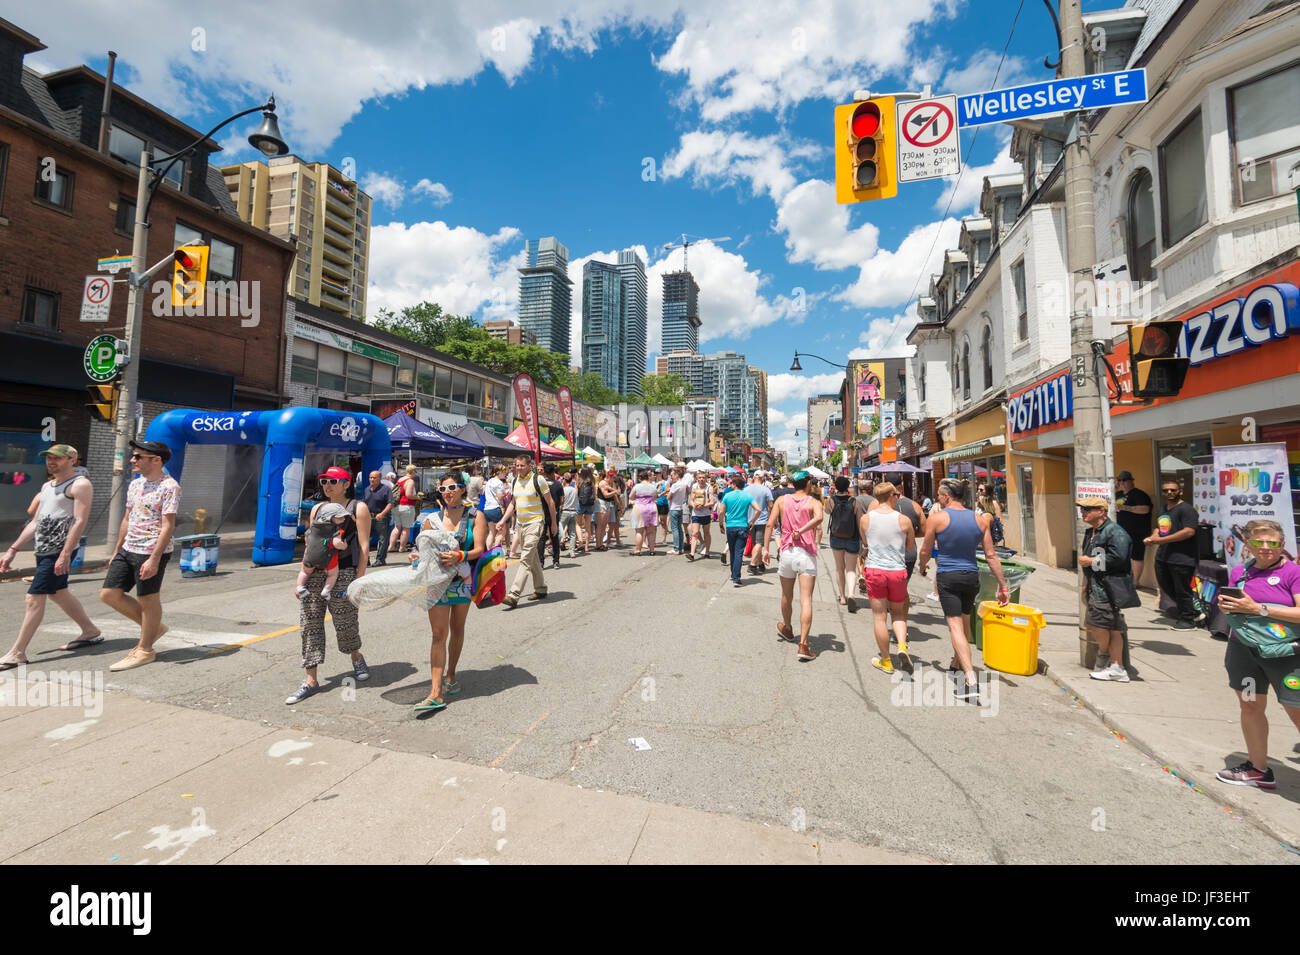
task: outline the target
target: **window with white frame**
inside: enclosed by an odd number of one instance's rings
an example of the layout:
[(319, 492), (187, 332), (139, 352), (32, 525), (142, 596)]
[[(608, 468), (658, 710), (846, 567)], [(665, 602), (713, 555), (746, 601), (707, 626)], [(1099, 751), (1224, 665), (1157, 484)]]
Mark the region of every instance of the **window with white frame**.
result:
[(1027, 296), (1026, 291), (1025, 261), (1022, 257), (1018, 262), (1014, 263), (1011, 268), (1012, 283), (1015, 297), (1015, 305), (1017, 317), (1017, 342), (1024, 342), (1028, 340)]
[(1165, 248), (1169, 248), (1190, 234), (1207, 221), (1208, 209), (1205, 174), (1205, 150), (1200, 109), (1194, 112), (1159, 146), (1164, 242)]
[(1295, 104), (1300, 97), (1300, 63), (1272, 72), (1229, 90), (1230, 119), (1236, 177), (1238, 204), (1243, 205), (1281, 195), (1300, 185), (1300, 114), (1296, 113)]
[(1126, 252), (1130, 279), (1134, 282), (1141, 283), (1154, 281), (1155, 273), (1152, 263), (1156, 253), (1156, 228), (1152, 180), (1149, 170), (1142, 169), (1135, 174), (1130, 185), (1126, 209), (1127, 229), (1127, 245)]

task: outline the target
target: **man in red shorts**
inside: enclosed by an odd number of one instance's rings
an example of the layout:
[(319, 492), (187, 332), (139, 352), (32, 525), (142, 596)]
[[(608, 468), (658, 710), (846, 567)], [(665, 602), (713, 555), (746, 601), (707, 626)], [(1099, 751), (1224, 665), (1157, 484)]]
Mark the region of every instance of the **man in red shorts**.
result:
[(888, 482), (877, 484), (874, 489), (875, 507), (858, 520), (864, 558), (863, 574), (873, 614), (873, 627), (880, 654), (872, 660), (872, 665), (890, 675), (894, 670), (889, 650), (890, 638), (886, 612), (890, 615), (905, 669), (910, 672), (911, 664), (907, 643), (907, 576), (906, 553), (915, 548), (915, 535), (912, 521), (894, 508), (900, 496), (895, 486)]

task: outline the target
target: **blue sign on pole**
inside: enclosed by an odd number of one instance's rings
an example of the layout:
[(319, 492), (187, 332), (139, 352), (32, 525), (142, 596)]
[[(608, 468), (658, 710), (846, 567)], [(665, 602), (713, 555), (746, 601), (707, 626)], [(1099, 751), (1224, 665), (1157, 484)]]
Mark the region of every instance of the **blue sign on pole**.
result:
[(1020, 119), (1145, 102), (1148, 98), (1145, 68), (1117, 72), (1062, 79), (958, 97), (958, 127), (963, 128)]

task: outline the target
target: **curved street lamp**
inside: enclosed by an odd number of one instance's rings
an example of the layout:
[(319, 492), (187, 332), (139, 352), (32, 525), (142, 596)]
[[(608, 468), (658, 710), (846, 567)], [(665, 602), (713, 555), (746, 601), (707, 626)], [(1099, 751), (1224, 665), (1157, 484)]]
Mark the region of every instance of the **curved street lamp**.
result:
[(124, 336), (126, 340), (126, 363), (121, 373), (117, 414), (114, 422), (115, 446), (113, 461), (114, 484), (110, 496), (107, 542), (111, 549), (115, 544), (124, 513), (123, 484), (129, 476), (126, 454), (131, 436), (134, 406), (138, 385), (145, 290), (153, 276), (172, 266), (176, 259), (174, 250), (152, 267), (146, 267), (150, 209), (158, 188), (176, 163), (200, 146), (226, 125), (252, 113), (263, 112), (263, 122), (247, 141), (268, 158), (287, 154), (290, 150), (279, 132), (274, 95), (266, 103), (234, 114), (215, 126), (207, 133), (177, 152), (167, 156), (151, 158), (146, 145), (140, 155), (131, 268), (128, 280), (128, 303)]
[(846, 369), (847, 365), (834, 362), (816, 355), (809, 353), (801, 353), (796, 350), (793, 362), (790, 368), (790, 372), (797, 372), (803, 370), (799, 362), (799, 356), (812, 357), (838, 368)]

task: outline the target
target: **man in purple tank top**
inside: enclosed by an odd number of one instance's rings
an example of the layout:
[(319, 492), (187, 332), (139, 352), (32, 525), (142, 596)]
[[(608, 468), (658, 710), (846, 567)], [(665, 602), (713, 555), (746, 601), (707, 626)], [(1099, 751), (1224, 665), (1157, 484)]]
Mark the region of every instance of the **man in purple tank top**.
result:
[(936, 588), (954, 647), (954, 658), (948, 668), (950, 672), (963, 671), (965, 683), (958, 687), (958, 697), (978, 705), (978, 684), (972, 663), (969, 636), (969, 616), (974, 608), (979, 589), (979, 573), (976, 558), (977, 547), (982, 546), (988, 564), (999, 584), (997, 596), (999, 605), (1009, 604), (1009, 590), (991, 538), (992, 514), (976, 515), (965, 508), (963, 482), (948, 477), (940, 482), (936, 495), (939, 505), (927, 519), (924, 540), (918, 556), (918, 570), (924, 577), (937, 541)]

